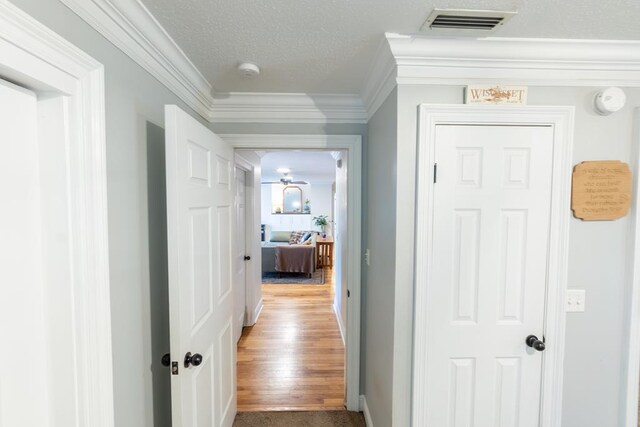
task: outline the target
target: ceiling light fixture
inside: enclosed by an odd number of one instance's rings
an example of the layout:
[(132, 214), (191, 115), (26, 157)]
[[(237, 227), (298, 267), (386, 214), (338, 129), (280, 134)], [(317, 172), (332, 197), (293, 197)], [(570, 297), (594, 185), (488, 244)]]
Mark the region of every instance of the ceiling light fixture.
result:
[(290, 169), (282, 167), (277, 169), (277, 172), (284, 174), (286, 174), (290, 173)]

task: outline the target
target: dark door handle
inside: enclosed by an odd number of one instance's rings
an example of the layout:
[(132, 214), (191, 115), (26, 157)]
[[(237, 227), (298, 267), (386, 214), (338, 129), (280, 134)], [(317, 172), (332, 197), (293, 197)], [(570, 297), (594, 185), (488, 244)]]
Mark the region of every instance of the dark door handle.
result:
[(249, 256), (244, 256), (244, 260), (247, 261), (251, 260), (251, 257)]
[(203, 359), (201, 355), (197, 353), (193, 354), (193, 356), (191, 352), (189, 352), (185, 355), (184, 362), (184, 367), (187, 368), (191, 365), (195, 366), (199, 366), (202, 362)]
[(529, 335), (526, 339), (526, 345), (538, 351), (544, 351), (546, 347), (544, 341), (539, 340), (535, 335)]
[(171, 363), (170, 357), (170, 353), (167, 353), (163, 355), (161, 360), (161, 364), (166, 367), (169, 367)]

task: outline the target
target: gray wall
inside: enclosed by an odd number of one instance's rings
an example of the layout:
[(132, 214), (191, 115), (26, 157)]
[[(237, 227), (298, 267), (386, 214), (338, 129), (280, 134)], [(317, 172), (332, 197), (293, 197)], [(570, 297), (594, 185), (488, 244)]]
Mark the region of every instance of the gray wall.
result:
[[(363, 298), (363, 325), (362, 334), (365, 338), (363, 349), (364, 367), (364, 392), (374, 425), (379, 426), (392, 426), (392, 418), (393, 347), (394, 339), (394, 289), (396, 265), (396, 205), (397, 189), (396, 185), (397, 167), (397, 94), (395, 90), (370, 120), (368, 130), (368, 157), (365, 169), (369, 171), (367, 179), (367, 202), (365, 211), (367, 212), (367, 246), (370, 251), (370, 266), (363, 269), (366, 274), (366, 294)], [(411, 395), (406, 393), (405, 398)]]
[[(572, 218), (570, 225), (570, 248), (568, 287), (586, 289), (586, 313), (567, 313), (564, 374), (563, 427), (623, 426), (623, 415), (621, 410), (622, 388), (626, 382), (625, 373), (627, 339), (624, 335), (627, 329), (624, 315), (629, 303), (625, 298), (628, 286), (624, 281), (625, 264), (631, 261), (625, 252), (629, 217), (614, 221), (586, 222)], [(588, 160), (615, 159), (630, 162), (630, 148), (633, 141), (633, 108), (640, 103), (640, 89), (626, 89), (627, 106), (621, 111), (609, 117), (598, 116), (590, 105), (597, 88), (560, 88), (530, 87), (528, 104), (576, 106), (573, 164)], [(396, 244), (406, 253), (413, 249), (413, 229), (415, 178), (415, 154), (418, 104), (424, 103), (463, 104), (463, 88), (450, 86), (401, 86), (398, 90), (398, 164), (403, 166), (398, 175), (398, 205), (403, 207), (398, 213), (397, 223), (407, 226), (398, 233)], [(413, 305), (411, 263), (398, 255), (396, 289), (396, 311), (410, 311)], [(407, 341), (407, 332), (411, 334), (412, 320), (404, 317), (395, 327), (395, 355), (410, 354), (410, 345)], [(410, 395), (410, 384), (397, 384), (398, 388), (394, 388), (394, 399)], [(396, 366), (401, 366), (408, 361), (406, 357), (396, 360)], [(370, 128), (370, 140), (375, 141), (374, 132)]]
[(170, 424), (170, 400), (169, 379), (166, 369), (159, 365), (162, 354), (169, 351), (168, 328), (164, 160), (164, 104), (176, 104), (194, 114), (162, 85), (58, 1), (26, 0), (13, 0), (16, 5), (103, 64), (105, 71), (109, 245), (111, 289), (115, 422), (118, 427), (165, 426)]

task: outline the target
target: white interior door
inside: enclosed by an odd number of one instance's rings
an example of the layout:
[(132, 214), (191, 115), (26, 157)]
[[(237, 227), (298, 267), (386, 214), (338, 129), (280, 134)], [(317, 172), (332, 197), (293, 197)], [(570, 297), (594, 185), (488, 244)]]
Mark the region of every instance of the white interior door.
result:
[[(233, 199), (233, 149), (208, 129), (176, 106), (165, 106), (166, 135), (168, 259), (169, 271), (172, 414), (174, 427), (231, 427), (236, 411), (236, 347), (233, 335), (233, 314), (232, 259), (233, 249), (231, 232), (234, 220)], [(185, 359), (186, 353), (192, 353), (192, 363), (186, 368)]]
[(429, 427), (538, 427), (544, 352), (537, 351), (525, 344), (526, 337), (532, 334), (543, 340), (551, 199), (553, 132), (551, 127), (438, 125), (436, 129), (435, 153), (437, 166), (437, 179), (434, 185), (434, 257), (426, 307), (418, 308), (428, 310), (427, 399), (425, 411)]
[[(44, 299), (41, 191), (37, 127), (37, 99), (34, 93), (0, 79), (0, 193), (3, 207), (0, 211), (0, 329), (0, 364), (3, 368), (0, 372), (0, 427), (25, 426), (49, 426), (47, 386), (47, 349), (44, 319)], [(18, 367), (20, 356), (29, 358), (23, 368)]]
[(235, 281), (235, 314), (234, 333), (236, 343), (240, 338), (245, 320), (246, 306), (246, 263), (250, 260), (245, 260), (246, 253), (246, 174), (244, 170), (236, 167), (235, 170), (236, 187), (235, 196), (235, 208), (236, 212), (235, 221), (235, 235), (234, 237), (236, 248), (234, 260), (235, 264), (235, 273), (234, 277)]

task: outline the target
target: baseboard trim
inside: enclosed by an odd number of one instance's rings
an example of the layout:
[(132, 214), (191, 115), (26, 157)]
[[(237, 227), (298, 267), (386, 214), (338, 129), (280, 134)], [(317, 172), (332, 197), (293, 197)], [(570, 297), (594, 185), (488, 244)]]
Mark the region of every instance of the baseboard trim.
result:
[(364, 395), (360, 395), (360, 408), (361, 412), (363, 412), (366, 424), (367, 427), (374, 427), (371, 416), (366, 400), (366, 396)]
[(341, 316), (340, 311), (336, 305), (334, 299), (333, 308), (335, 314), (339, 328), (339, 329), (343, 344), (344, 345), (346, 346), (345, 331), (346, 330), (344, 324), (343, 320)]
[(263, 303), (263, 299), (261, 298), (253, 314), (253, 323), (250, 325), (248, 326), (252, 326), (256, 324), (261, 313), (264, 305)]

